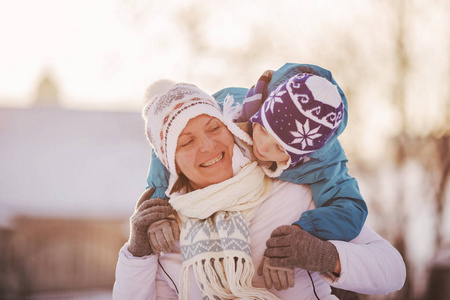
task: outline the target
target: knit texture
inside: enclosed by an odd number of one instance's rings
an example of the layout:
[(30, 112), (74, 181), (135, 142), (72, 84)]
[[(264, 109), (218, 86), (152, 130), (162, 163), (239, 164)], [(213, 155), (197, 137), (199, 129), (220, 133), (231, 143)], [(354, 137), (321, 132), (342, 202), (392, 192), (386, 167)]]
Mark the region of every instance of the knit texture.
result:
[(255, 270), (252, 260), (250, 239), (248, 225), (258, 207), (267, 197), (271, 190), (272, 182), (257, 165), (255, 161), (253, 163), (247, 165), (235, 176), (230, 179), (184, 195), (174, 194), (170, 200), (170, 204), (174, 207), (183, 223), (180, 238), (180, 242), (183, 262), (180, 277), (182, 284), (180, 288), (180, 299), (189, 299), (190, 270), (192, 266), (197, 283), (205, 296), (211, 299), (233, 299), (240, 298), (263, 299), (279, 299), (265, 289), (252, 287), (252, 280)]
[(280, 291), (281, 290), (285, 290), (294, 286), (295, 284), (295, 273), (293, 267), (275, 267), (270, 264), (269, 258), (265, 257), (264, 256), (259, 266), (257, 271), (258, 275), (263, 276), (266, 288), (269, 289), (274, 286), (276, 290)]
[[(226, 125), (233, 134), (243, 137), (242, 130), (233, 123), (231, 118), (225, 119), (222, 110), (213, 97), (209, 95), (194, 85), (186, 83), (171, 84), (164, 81), (162, 85), (157, 87), (149, 88), (149, 92), (147, 92), (148, 102), (144, 108), (142, 114), (145, 121), (147, 139), (158, 157), (170, 173), (169, 182), (166, 194), (171, 190), (178, 177), (176, 170), (175, 159), (175, 154), (178, 137), (189, 121), (190, 120), (200, 115), (208, 115), (216, 118)], [(169, 89), (164, 92), (164, 86)], [(160, 94), (154, 94), (155, 89)]]
[(314, 272), (334, 272), (339, 256), (336, 247), (330, 242), (321, 240), (296, 226), (290, 225), (284, 225), (275, 229), (266, 243), (266, 249), (264, 255), (270, 259), (270, 265), (277, 267), (295, 267)]
[[(284, 169), (292, 167), (299, 163), (305, 156), (323, 147), (338, 127), (343, 117), (344, 108), (342, 100), (336, 86), (323, 77), (305, 73), (299, 73), (280, 85), (270, 93), (263, 105), (249, 120), (252, 123), (256, 122), (263, 126), (281, 145), (290, 157), (290, 164), (285, 166), (275, 173), (279, 174)], [(268, 84), (263, 75), (260, 80), (264, 84)], [(246, 98), (253, 99), (255, 95), (247, 94)], [(263, 92), (256, 95), (263, 95)]]
[(179, 240), (180, 231), (179, 226), (176, 220), (174, 215), (171, 215), (166, 218), (153, 223), (149, 227), (147, 231), (147, 237), (148, 235), (150, 245), (152, 249), (153, 253), (158, 254), (169, 253), (175, 245), (175, 242)]
[(130, 227), (129, 244), (128, 249), (133, 256), (140, 257), (152, 254), (153, 252), (150, 245), (147, 230), (153, 223), (165, 218), (173, 213), (173, 209), (166, 200), (157, 198), (150, 199), (155, 189), (147, 189), (141, 196), (136, 206), (135, 212), (130, 219)]

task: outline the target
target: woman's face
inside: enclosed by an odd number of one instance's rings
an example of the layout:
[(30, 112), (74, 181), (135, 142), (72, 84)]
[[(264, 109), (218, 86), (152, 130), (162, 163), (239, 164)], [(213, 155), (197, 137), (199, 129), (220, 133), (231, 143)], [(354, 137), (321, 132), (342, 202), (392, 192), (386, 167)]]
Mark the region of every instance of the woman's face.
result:
[(212, 184), (218, 183), (233, 177), (232, 161), (234, 142), (234, 137), (224, 124), (217, 119), (208, 115), (200, 115), (190, 120), (179, 136), (177, 143), (177, 148), (175, 156), (175, 160), (178, 170), (184, 174), (190, 181), (194, 189), (198, 189), (206, 187)]

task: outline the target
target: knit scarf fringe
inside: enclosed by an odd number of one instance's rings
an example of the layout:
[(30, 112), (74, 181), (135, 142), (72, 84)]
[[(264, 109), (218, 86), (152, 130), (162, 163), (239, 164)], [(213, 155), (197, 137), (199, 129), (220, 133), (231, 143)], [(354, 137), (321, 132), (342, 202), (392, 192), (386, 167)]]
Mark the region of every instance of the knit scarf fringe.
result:
[[(195, 277), (203, 294), (210, 299), (243, 299), (276, 300), (281, 300), (264, 288), (257, 288), (252, 286), (252, 281), (255, 271), (252, 261), (248, 261), (234, 257), (228, 256), (222, 259), (212, 259), (195, 262), (192, 266)], [(190, 291), (190, 268), (183, 267), (180, 276), (181, 283), (179, 299), (189, 299)]]
[[(252, 287), (252, 281), (255, 271), (251, 256), (250, 239), (248, 225), (258, 207), (267, 197), (271, 189), (271, 180), (265, 176), (263, 171), (254, 162), (245, 166), (237, 175), (226, 181), (183, 195), (173, 195), (170, 202), (178, 212), (183, 222), (180, 239), (183, 257), (182, 269), (180, 275), (180, 290), (179, 299), (190, 299), (190, 273), (191, 265), (198, 285), (204, 296), (210, 299), (250, 299), (271, 300), (280, 299), (263, 288)], [(236, 241), (240, 245), (239, 250), (229, 245)], [(212, 250), (211, 243), (216, 247), (220, 247), (220, 251)], [(230, 226), (237, 229), (231, 232), (227, 230)]]

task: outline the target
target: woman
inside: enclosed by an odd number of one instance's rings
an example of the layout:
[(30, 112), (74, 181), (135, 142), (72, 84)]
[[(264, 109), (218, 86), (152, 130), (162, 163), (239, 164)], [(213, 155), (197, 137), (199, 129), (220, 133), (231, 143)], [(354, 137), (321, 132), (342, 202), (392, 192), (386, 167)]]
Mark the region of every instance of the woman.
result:
[[(297, 220), (302, 212), (314, 208), (310, 189), (304, 186), (267, 178), (259, 167), (247, 160), (235, 143), (231, 131), (243, 140), (249, 138), (224, 119), (221, 110), (213, 99), (193, 85), (178, 84), (173, 86), (164, 94), (154, 97), (143, 111), (147, 121), (147, 136), (159, 157), (170, 173), (169, 186), (171, 193), (171, 204), (177, 212), (183, 225), (180, 240), (173, 251), (162, 256), (152, 253), (146, 241), (146, 227), (170, 213), (166, 204), (150, 208), (158, 199), (146, 200), (148, 193), (142, 198), (132, 219), (131, 239), (121, 250), (117, 267), (114, 299), (176, 299), (179, 292), (179, 299), (217, 298), (222, 299), (250, 298), (256, 299), (335, 299), (330, 292), (330, 285), (363, 293), (389, 293), (402, 287), (405, 277), (404, 263), (400, 255), (389, 243), (366, 227), (352, 243), (318, 241), (310, 253), (326, 252), (328, 258), (317, 262), (315, 267), (323, 273), (311, 273), (297, 267), (293, 274), (280, 272), (280, 282), (295, 279), (295, 286), (283, 291), (273, 289), (265, 290), (263, 277), (254, 275), (255, 267), (261, 264), (266, 247), (265, 243), (273, 231), (283, 225), (290, 224)], [(282, 226), (287, 230), (292, 226)]]

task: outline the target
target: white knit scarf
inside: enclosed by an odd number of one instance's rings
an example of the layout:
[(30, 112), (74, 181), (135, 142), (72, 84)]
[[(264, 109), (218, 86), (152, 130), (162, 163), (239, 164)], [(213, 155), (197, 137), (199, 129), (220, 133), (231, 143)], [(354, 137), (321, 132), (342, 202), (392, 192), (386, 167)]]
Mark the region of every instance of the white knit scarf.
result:
[(248, 225), (258, 207), (267, 197), (271, 189), (272, 182), (255, 162), (244, 166), (237, 175), (226, 181), (182, 195), (172, 195), (170, 203), (177, 211), (183, 223), (181, 231), (180, 240), (183, 263), (180, 278), (180, 299), (189, 299), (190, 291), (190, 267), (192, 266), (197, 283), (206, 299), (279, 299), (264, 288), (257, 288), (252, 286), (252, 280), (255, 270), (252, 260), (249, 231)]

